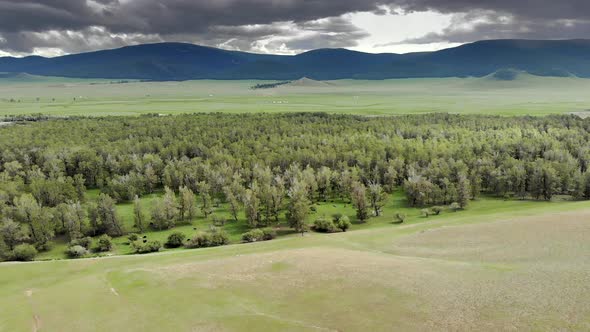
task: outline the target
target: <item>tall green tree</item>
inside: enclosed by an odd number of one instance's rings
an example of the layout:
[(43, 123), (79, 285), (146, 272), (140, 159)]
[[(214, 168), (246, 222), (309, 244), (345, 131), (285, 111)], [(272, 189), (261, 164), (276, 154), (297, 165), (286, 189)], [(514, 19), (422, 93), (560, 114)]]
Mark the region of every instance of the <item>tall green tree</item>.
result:
[(309, 213), (310, 206), (311, 202), (308, 198), (308, 187), (305, 182), (296, 180), (291, 186), (288, 192), (289, 199), (287, 217), (290, 227), (302, 234), (308, 229), (308, 225), (306, 223), (306, 219)]
[(356, 214), (357, 218), (360, 222), (364, 222), (369, 219), (369, 213), (368, 211), (369, 207), (369, 203), (367, 199), (367, 191), (365, 185), (360, 182), (356, 181), (352, 185), (351, 192), (350, 196), (351, 196), (352, 203), (356, 210)]

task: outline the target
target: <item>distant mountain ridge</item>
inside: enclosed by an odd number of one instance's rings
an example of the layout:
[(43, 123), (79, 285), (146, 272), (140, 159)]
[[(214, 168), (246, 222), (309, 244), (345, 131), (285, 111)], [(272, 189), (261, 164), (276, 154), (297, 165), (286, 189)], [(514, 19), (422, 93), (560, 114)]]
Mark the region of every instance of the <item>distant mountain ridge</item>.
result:
[(434, 52), (402, 54), (373, 54), (341, 49), (319, 49), (292, 56), (259, 54), (225, 50), (184, 43), (168, 43), (148, 44), (49, 58), (34, 56), (20, 58), (0, 57), (0, 72), (26, 73), (36, 75), (86, 78), (168, 80), (211, 79), (248, 79), (293, 80), (305, 77), (316, 80), (413, 78), (428, 77), (482, 77), (504, 69), (518, 70), (541, 76), (574, 76), (590, 78), (590, 40), (486, 40)]

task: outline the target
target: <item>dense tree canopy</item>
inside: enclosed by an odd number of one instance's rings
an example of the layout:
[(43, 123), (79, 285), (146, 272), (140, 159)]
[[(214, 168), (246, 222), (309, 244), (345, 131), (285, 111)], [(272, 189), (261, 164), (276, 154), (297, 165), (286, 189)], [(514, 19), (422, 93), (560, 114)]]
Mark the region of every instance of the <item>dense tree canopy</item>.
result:
[[(135, 200), (135, 224), (140, 232), (149, 225), (157, 229), (167, 229), (198, 214), (208, 217), (218, 202), (226, 202), (234, 222), (242, 212), (251, 227), (276, 226), (283, 212), (294, 229), (304, 230), (303, 221), (311, 204), (333, 198), (346, 199), (358, 209), (358, 219), (366, 220), (371, 214), (379, 215), (387, 193), (399, 188), (403, 189), (409, 205), (420, 207), (456, 203), (461, 209), (482, 193), (509, 198), (550, 200), (554, 195), (568, 195), (577, 199), (590, 199), (590, 121), (572, 116), (526, 117), (468, 116), (437, 114), (389, 117), (371, 117), (297, 113), (293, 114), (198, 114), (192, 115), (54, 119), (48, 118), (0, 128), (0, 220), (2, 224), (2, 247), (12, 249), (22, 243), (30, 243), (43, 250), (52, 237), (64, 234), (73, 240), (87, 235), (108, 234), (115, 237), (126, 233), (114, 208), (116, 202)], [(140, 201), (142, 195), (167, 188), (165, 196), (143, 211)], [(98, 200), (86, 201), (86, 189), (100, 189)]]

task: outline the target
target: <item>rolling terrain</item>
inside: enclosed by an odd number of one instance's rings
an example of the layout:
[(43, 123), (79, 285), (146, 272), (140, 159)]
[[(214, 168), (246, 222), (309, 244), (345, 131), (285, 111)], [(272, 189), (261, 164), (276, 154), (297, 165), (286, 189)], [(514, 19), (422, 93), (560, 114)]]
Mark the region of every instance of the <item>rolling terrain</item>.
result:
[(590, 328), (589, 279), (588, 243), (585, 236), (590, 230), (587, 220), (590, 214), (587, 202), (579, 203), (540, 203), (529, 209), (477, 209), (477, 215), (467, 211), (436, 220), (430, 219), (404, 226), (383, 225), (373, 229), (329, 235), (298, 236), (262, 243), (149, 255), (0, 265), (0, 331), (57, 331), (64, 330), (93, 331), (116, 330), (139, 331), (182, 330), (228, 331), (265, 329), (275, 331), (335, 331), (358, 330), (388, 331), (394, 329), (410, 331), (437, 330), (478, 330), (482, 331), (517, 330), (543, 331), (556, 330), (586, 330)]
[(319, 49), (292, 56), (282, 55), (256, 54), (218, 49), (190, 44), (176, 43), (145, 44), (114, 49), (49, 58), (34, 56), (22, 58), (0, 57), (0, 72), (27, 73), (37, 75), (89, 78), (163, 80), (219, 79), (230, 80), (242, 79), (289, 80), (307, 77), (318, 80), (415, 78), (436, 77), (482, 77), (498, 70), (512, 68), (537, 75), (565, 77), (569, 76), (590, 77), (590, 40), (486, 40), (434, 52), (399, 54), (371, 54), (342, 49)]

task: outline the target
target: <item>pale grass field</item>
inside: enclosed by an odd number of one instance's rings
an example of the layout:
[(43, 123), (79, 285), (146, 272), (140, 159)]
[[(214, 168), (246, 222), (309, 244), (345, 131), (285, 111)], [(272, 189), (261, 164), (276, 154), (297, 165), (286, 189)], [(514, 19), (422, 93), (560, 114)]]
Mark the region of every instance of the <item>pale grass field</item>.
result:
[(0, 331), (241, 331), (245, 330), (286, 331), (521, 331), (590, 330), (590, 222), (590, 206), (584, 202), (557, 209), (541, 208), (519, 216), (508, 213), (491, 213), (469, 220), (460, 216), (397, 227), (381, 227), (339, 234), (299, 236), (262, 243), (140, 256), (126, 256), (98, 259), (0, 265)]
[(320, 112), (371, 115), (409, 114), (437, 112), (510, 115), (540, 115), (584, 112), (590, 108), (590, 80), (574, 78), (545, 78), (526, 75), (514, 81), (498, 81), (487, 78), (405, 79), (375, 81), (338, 80), (322, 84), (304, 83), (272, 89), (253, 90), (249, 88), (263, 81), (213, 81), (209, 80), (178, 82), (133, 82), (122, 84), (112, 84), (103, 80), (74, 80), (55, 78), (44, 78), (37, 81), (0, 81), (0, 115), (41, 113), (57, 116), (80, 115), (94, 116), (111, 115), (137, 115), (146, 113), (167, 114), (206, 112)]

